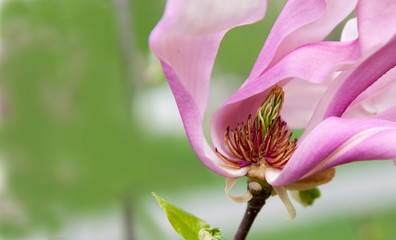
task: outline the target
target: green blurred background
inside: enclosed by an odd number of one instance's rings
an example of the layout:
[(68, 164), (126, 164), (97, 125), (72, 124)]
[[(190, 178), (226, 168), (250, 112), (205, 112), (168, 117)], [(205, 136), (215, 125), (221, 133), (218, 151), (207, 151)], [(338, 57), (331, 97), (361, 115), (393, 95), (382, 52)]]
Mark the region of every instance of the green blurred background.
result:
[[(1, 2), (0, 49), (0, 239), (60, 239), (64, 240), (95, 239), (131, 240), (136, 239), (178, 239), (150, 193), (155, 192), (209, 222), (212, 226), (224, 229), (226, 238), (231, 239), (246, 206), (230, 202), (223, 192), (224, 178), (213, 173), (202, 165), (194, 154), (185, 135), (180, 118), (159, 64), (151, 54), (147, 42), (150, 31), (161, 17), (165, 4), (164, 0), (5, 0)], [(284, 224), (285, 212), (278, 199), (271, 200), (266, 208), (274, 204), (275, 215), (265, 209), (253, 227), (250, 239), (396, 239), (396, 210), (391, 203), (396, 199), (394, 195), (380, 196), (392, 191), (370, 174), (376, 168), (380, 174), (391, 165), (390, 161), (363, 165), (357, 164), (339, 169), (341, 178), (331, 183), (329, 190), (336, 201), (326, 201), (310, 209), (298, 209), (299, 213), (308, 212), (292, 224)], [(248, 74), (271, 28), (285, 1), (271, 1), (265, 20), (256, 24), (235, 29), (227, 34), (221, 46), (214, 70), (213, 90), (207, 116), (236, 90)], [(363, 185), (361, 198), (353, 192), (355, 185)], [(243, 192), (244, 185), (242, 180), (234, 193)], [(356, 199), (369, 200), (366, 205), (355, 204)], [(339, 28), (329, 38), (338, 39)], [(355, 175), (365, 180), (356, 180)]]

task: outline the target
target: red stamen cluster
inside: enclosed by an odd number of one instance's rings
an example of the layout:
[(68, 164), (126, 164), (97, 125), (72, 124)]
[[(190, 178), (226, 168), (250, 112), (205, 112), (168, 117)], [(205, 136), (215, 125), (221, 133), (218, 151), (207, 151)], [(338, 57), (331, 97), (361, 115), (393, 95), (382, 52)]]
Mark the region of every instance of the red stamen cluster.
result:
[(271, 167), (283, 168), (286, 164), (296, 149), (296, 144), (297, 138), (290, 142), (291, 134), (286, 128), (287, 124), (278, 116), (276, 119), (272, 120), (269, 126), (266, 130), (265, 134), (263, 134), (262, 124), (257, 124), (257, 117), (253, 122), (250, 114), (249, 115), (246, 126), (242, 123), (240, 126), (239, 123), (235, 129), (230, 131), (228, 126), (224, 135), (226, 144), (233, 155), (242, 161), (237, 162), (231, 160), (216, 150), (217, 155), (226, 163), (231, 166), (237, 168), (243, 167), (255, 163), (260, 164), (260, 160), (265, 160)]

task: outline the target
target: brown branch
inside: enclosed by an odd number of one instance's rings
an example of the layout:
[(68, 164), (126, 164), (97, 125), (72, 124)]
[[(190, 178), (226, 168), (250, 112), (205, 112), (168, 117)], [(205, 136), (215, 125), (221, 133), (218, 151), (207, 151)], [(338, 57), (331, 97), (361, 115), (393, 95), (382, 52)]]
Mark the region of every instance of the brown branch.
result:
[(252, 194), (253, 198), (248, 201), (246, 210), (244, 216), (236, 233), (233, 240), (244, 240), (246, 237), (256, 217), (264, 205), (266, 200), (271, 194), (272, 187), (266, 183), (260, 180), (254, 179), (255, 180), (250, 179), (251, 183), (259, 183), (259, 187), (253, 187), (250, 183), (248, 189)]

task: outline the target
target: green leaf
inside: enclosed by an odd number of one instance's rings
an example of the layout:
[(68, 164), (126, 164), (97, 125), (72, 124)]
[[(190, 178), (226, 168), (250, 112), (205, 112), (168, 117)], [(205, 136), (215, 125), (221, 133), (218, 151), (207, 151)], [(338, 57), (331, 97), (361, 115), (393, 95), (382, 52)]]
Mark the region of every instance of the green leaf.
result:
[(177, 233), (181, 235), (184, 239), (191, 240), (199, 240), (198, 235), (202, 228), (209, 228), (209, 224), (207, 222), (192, 215), (173, 205), (153, 192), (152, 194), (157, 200), (163, 210), (167, 215), (169, 221)]

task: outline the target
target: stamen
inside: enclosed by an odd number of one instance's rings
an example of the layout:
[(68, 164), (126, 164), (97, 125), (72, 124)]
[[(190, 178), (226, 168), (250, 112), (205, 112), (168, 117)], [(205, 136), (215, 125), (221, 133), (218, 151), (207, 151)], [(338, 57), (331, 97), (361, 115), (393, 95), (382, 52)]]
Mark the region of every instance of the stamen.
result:
[(228, 147), (232, 153), (232, 154), (241, 159), (243, 159), (243, 156), (240, 154), (238, 152), (234, 147), (229, 138), (229, 127), (228, 127), (225, 132), (224, 137), (225, 135), (225, 141)]
[(232, 131), (228, 126), (224, 134), (225, 141), (231, 153), (237, 158), (241, 160), (242, 165), (236, 161), (232, 161), (216, 150), (217, 155), (225, 162), (229, 165), (234, 167), (238, 164), (238, 168), (248, 165), (252, 163), (258, 166), (264, 162), (273, 167), (281, 169), (286, 165), (296, 148), (296, 140), (290, 141), (292, 135), (287, 128), (287, 124), (283, 121), (279, 115), (283, 102), (284, 93), (281, 87), (275, 86), (270, 92), (258, 110), (254, 119), (249, 115), (245, 124), (240, 122)]
[(247, 122), (248, 137), (249, 141), (252, 136), (252, 121), (251, 114), (249, 114)]
[(282, 153), (283, 151), (284, 153), (287, 148), (287, 145), (283, 145), (281, 143), (279, 147), (275, 147), (275, 149), (271, 154), (272, 156), (276, 156)]
[(245, 138), (246, 138), (246, 134), (244, 130), (245, 126), (242, 126), (242, 128), (239, 124), (237, 127), (237, 132), (238, 140), (240, 141), (241, 145), (242, 148), (246, 150), (247, 148), (248, 150), (248, 145)]
[(240, 168), (240, 165), (230, 160), (219, 152), (218, 153), (217, 147), (215, 150), (217, 155), (219, 155), (217, 156), (227, 164), (232, 167), (236, 168)]
[(287, 159), (282, 156), (282, 157), (279, 158), (278, 161), (271, 166), (275, 167), (279, 167), (283, 165), (289, 160)]
[(272, 140), (272, 136), (268, 134), (263, 142), (263, 146), (262, 151), (261, 151), (263, 155), (266, 155), (267, 151), (268, 152), (271, 140)]
[(238, 140), (238, 143), (237, 141), (240, 151), (241, 151), (243, 156), (245, 160), (250, 162), (251, 160), (249, 156), (244, 148), (241, 143), (242, 142)]
[(270, 160), (268, 160), (269, 163), (274, 164), (278, 162), (283, 156), (283, 154), (280, 154), (278, 155), (274, 158), (271, 159), (270, 157)]

